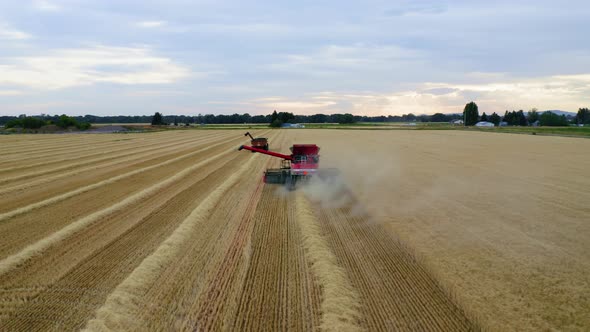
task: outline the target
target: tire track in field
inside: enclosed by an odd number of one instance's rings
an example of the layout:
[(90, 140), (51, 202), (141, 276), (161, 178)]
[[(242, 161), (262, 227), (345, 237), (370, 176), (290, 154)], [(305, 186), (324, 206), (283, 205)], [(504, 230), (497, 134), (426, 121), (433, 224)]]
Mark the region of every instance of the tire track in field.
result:
[[(70, 170), (70, 169), (82, 166), (88, 165), (92, 165), (103, 161), (107, 161), (123, 156), (130, 155), (127, 152), (123, 153), (117, 153), (113, 155), (103, 156), (97, 158), (79, 161), (61, 166), (51, 168), (47, 169), (43, 169), (27, 173), (15, 175), (4, 175), (7, 177), (0, 179), (0, 185), (7, 183), (14, 182), (23, 179), (29, 179), (53, 173)], [(151, 147), (152, 149), (156, 146), (167, 143), (169, 142), (158, 142)], [(174, 142), (178, 142), (183, 140), (180, 140), (171, 142), (169, 146), (175, 144)], [(202, 140), (206, 140), (207, 138), (197, 138), (196, 141)], [(112, 152), (104, 152), (100, 154), (108, 154)], [(149, 149), (142, 149), (143, 152)], [(17, 167), (15, 170), (19, 170)], [(134, 149), (133, 147), (129, 149)]]
[[(174, 230), (215, 187), (219, 182), (233, 171), (232, 166), (239, 165), (236, 160), (243, 160), (244, 154), (237, 154), (210, 163), (187, 176), (193, 183), (184, 185), (185, 181), (178, 181), (171, 186), (139, 204), (135, 204), (109, 219), (104, 220), (86, 229), (36, 260), (29, 262), (28, 266), (12, 272), (10, 279), (0, 278), (0, 303), (13, 302), (10, 307), (13, 311), (4, 310), (5, 320), (0, 319), (0, 324), (11, 330), (19, 330), (25, 327), (29, 330), (80, 330), (104, 302), (106, 298), (145, 257), (156, 249), (163, 239), (167, 238)], [(38, 284), (43, 289), (17, 288), (19, 284), (25, 286)], [(28, 299), (24, 304), (14, 303), (15, 298)], [(34, 272), (46, 269), (42, 276)], [(6, 295), (2, 294), (1, 288), (7, 289)], [(20, 279), (15, 283), (8, 280)]]
[(320, 286), (309, 267), (309, 262), (306, 258), (300, 229), (295, 216), (295, 208), (291, 201), (292, 195), (282, 192), (280, 186), (265, 185), (254, 219), (254, 227), (252, 235), (251, 257), (233, 319), (232, 330), (267, 331), (283, 331), (287, 330), (300, 331), (317, 330), (320, 324)]
[(378, 224), (370, 220), (368, 216), (353, 214), (350, 208), (328, 209), (316, 205), (315, 211), (320, 221), (320, 228), (337, 258), (339, 263), (347, 272), (361, 299), (363, 314), (366, 318), (366, 322), (368, 330), (408, 330), (431, 331), (470, 331), (479, 329), (453, 301), (426, 270), (400, 243)]
[(303, 237), (303, 244), (313, 272), (316, 275), (322, 291), (321, 308), (321, 324), (318, 329), (325, 331), (360, 331), (363, 318), (360, 309), (359, 295), (351, 283), (345, 270), (339, 266), (336, 257), (322, 235), (318, 221), (315, 217), (307, 200), (302, 192), (298, 192), (294, 198), (296, 201), (297, 221)]
[(258, 156), (254, 155), (226, 180), (211, 192), (199, 205), (157, 249), (157, 250), (145, 259), (108, 297), (104, 305), (96, 313), (96, 318), (88, 322), (86, 330), (92, 331), (99, 330), (130, 330), (141, 329), (142, 322), (140, 318), (142, 313), (143, 297), (153, 286), (156, 280), (168, 266), (174, 262), (175, 258), (182, 256), (181, 249), (192, 240), (191, 236), (201, 227), (206, 225), (209, 217), (216, 206), (223, 198), (227, 191), (239, 182), (248, 172)]
[[(116, 165), (125, 165), (132, 161), (139, 161), (143, 163), (173, 155), (178, 154), (188, 147), (195, 148), (208, 143), (219, 140), (219, 138), (202, 137), (192, 141), (180, 144), (176, 143), (171, 143), (163, 145), (155, 145), (145, 149), (135, 150), (131, 155), (128, 153), (117, 155), (112, 155), (101, 160), (111, 160), (113, 161), (96, 165), (96, 160), (92, 162), (85, 162), (82, 164), (92, 163), (92, 166), (80, 168), (50, 176), (45, 176), (39, 179), (30, 181), (23, 183), (0, 189), (0, 196), (16, 191), (24, 190), (24, 189), (55, 181), (59, 179), (72, 177), (79, 174), (101, 169)], [(161, 150), (173, 146), (174, 150), (164, 151), (158, 151), (164, 153), (159, 155), (153, 149)], [(74, 168), (83, 164), (70, 167)], [(152, 157), (148, 159), (143, 159), (147, 157)], [(226, 138), (225, 136), (220, 138)]]
[(4, 213), (0, 214), (0, 222), (7, 220), (16, 216), (24, 214), (48, 205), (56, 203), (103, 186), (114, 183), (120, 180), (160, 167), (174, 163), (200, 153), (211, 150), (228, 143), (229, 142), (221, 142), (202, 149), (153, 165), (134, 170), (109, 179), (103, 180), (99, 182), (79, 188), (57, 196), (41, 201)]
[(93, 213), (68, 225), (56, 232), (35, 243), (29, 245), (17, 253), (6, 258), (0, 261), (0, 276), (7, 273), (21, 265), (32, 258), (38, 256), (46, 250), (64, 240), (74, 234), (110, 215), (129, 206), (137, 203), (156, 193), (171, 184), (182, 179), (182, 178), (206, 164), (217, 159), (234, 152), (232, 149), (225, 152), (206, 159), (190, 167), (185, 169), (171, 177), (130, 196), (118, 203)]
[[(140, 148), (145, 150), (150, 147), (154, 147), (164, 143), (168, 143), (168, 146), (175, 143), (186, 141), (187, 137), (179, 137), (176, 139), (168, 140), (164, 141), (158, 138), (154, 138), (149, 140), (133, 141), (129, 141), (119, 144), (116, 143), (104, 146), (91, 145), (87, 145), (84, 147), (92, 147), (92, 152), (84, 154), (78, 154), (78, 151), (69, 151), (63, 155), (59, 154), (58, 155), (52, 154), (50, 159), (43, 156), (35, 156), (30, 158), (32, 161), (41, 159), (43, 161), (36, 163), (26, 163), (23, 161), (19, 161), (17, 165), (0, 169), (0, 173), (12, 172), (16, 170), (20, 171), (37, 167), (69, 162), (73, 160), (79, 160), (91, 157), (109, 155), (109, 157), (114, 157), (112, 153), (116, 153), (121, 156), (120, 152), (133, 150)], [(90, 161), (95, 162), (100, 160), (100, 158), (96, 158), (94, 159), (85, 159), (85, 161)], [(205, 137), (212, 137), (216, 135), (204, 136)], [(68, 156), (74, 154), (76, 155), (72, 157)], [(63, 158), (65, 154), (67, 158)], [(114, 139), (111, 143), (116, 141)]]

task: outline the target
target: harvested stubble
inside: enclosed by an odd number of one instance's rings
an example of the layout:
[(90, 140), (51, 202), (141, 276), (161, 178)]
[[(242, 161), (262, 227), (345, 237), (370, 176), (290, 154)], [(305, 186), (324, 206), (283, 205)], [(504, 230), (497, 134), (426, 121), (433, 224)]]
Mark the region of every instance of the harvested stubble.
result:
[[(130, 135), (131, 141), (117, 141), (118, 135), (76, 137), (51, 136), (39, 141), (6, 138), (15, 145), (7, 157), (12, 160), (25, 160), (33, 166), (18, 172), (8, 163), (0, 166), (19, 179), (0, 184), (0, 194), (22, 198), (23, 203), (1, 208), (0, 237), (8, 239), (0, 245), (0, 326), (9, 331), (36, 330), (118, 329), (123, 330), (401, 330), (439, 331), (479, 329), (468, 317), (479, 317), (486, 327), (509, 328), (504, 319), (518, 314), (500, 316), (497, 326), (486, 314), (503, 303), (493, 296), (486, 306), (470, 297), (477, 282), (457, 264), (485, 270), (472, 250), (457, 248), (443, 241), (500, 253), (510, 243), (501, 241), (492, 249), (490, 242), (477, 243), (468, 238), (487, 239), (477, 229), (486, 218), (467, 226), (459, 214), (474, 215), (468, 204), (481, 208), (475, 193), (479, 188), (447, 174), (454, 170), (469, 174), (471, 183), (479, 174), (478, 169), (491, 158), (475, 154), (480, 148), (459, 143), (467, 139), (494, 146), (480, 133), (301, 131), (260, 133), (271, 136), (271, 149), (285, 151), (292, 143), (313, 142), (322, 146), (323, 165), (342, 168), (354, 195), (346, 199), (336, 199), (330, 195), (306, 196), (304, 192), (287, 193), (261, 183), (262, 169), (280, 164), (278, 159), (233, 150), (246, 142), (239, 131), (196, 131), (159, 133), (142, 140), (140, 135)], [(586, 271), (585, 254), (577, 250), (584, 245), (576, 239), (569, 247), (533, 231), (536, 242), (523, 247), (530, 255), (541, 240), (548, 255), (577, 254), (569, 270), (553, 272), (564, 281), (568, 271)], [(547, 173), (543, 186), (564, 194), (549, 206), (558, 210), (563, 203), (577, 212), (586, 210), (571, 197), (586, 195), (584, 178), (577, 184)], [(520, 212), (511, 225), (486, 229), (494, 240), (502, 236), (517, 241), (528, 221)], [(584, 318), (559, 324), (549, 311), (544, 321), (530, 316), (526, 322), (537, 322), (537, 327), (573, 328), (583, 326)], [(85, 155), (97, 165), (80, 160), (59, 157), (70, 147), (97, 145)], [(568, 155), (570, 172), (583, 172), (588, 162)], [(539, 186), (534, 176), (509, 177), (520, 185)], [(497, 159), (485, 172), (499, 174), (493, 167), (506, 168), (512, 160)], [(434, 189), (431, 165), (447, 175)], [(383, 168), (357, 174), (367, 168), (358, 159), (369, 159)], [(435, 148), (441, 141), (461, 148), (443, 154)], [(456, 184), (469, 202), (444, 191)], [(458, 284), (449, 269), (463, 272), (465, 284)], [(586, 232), (573, 213), (565, 213), (567, 220)], [(533, 154), (528, 157), (558, 167), (543, 155)], [(526, 313), (543, 317), (536, 301)], [(547, 198), (544, 193), (521, 191), (536, 200)], [(36, 190), (44, 186), (48, 196), (35, 200)], [(453, 233), (432, 225), (430, 217), (450, 228)], [(484, 181), (494, 195), (503, 193), (489, 181)], [(109, 160), (102, 153), (110, 150), (121, 159)], [(572, 143), (559, 139), (555, 138), (563, 151)], [(59, 167), (77, 181), (50, 170)], [(18, 154), (18, 150), (40, 153), (40, 157)], [(570, 240), (566, 231), (545, 225)], [(493, 202), (507, 204), (511, 201), (488, 197)], [(381, 157), (393, 153), (404, 161)], [(525, 145), (531, 138), (514, 137)], [(584, 279), (571, 278), (584, 288)], [(452, 206), (455, 212), (443, 210), (444, 205)], [(55, 158), (50, 157), (52, 148), (58, 149)], [(460, 221), (463, 228), (452, 224), (453, 219)], [(421, 196), (427, 206), (414, 200)], [(497, 288), (501, 283), (498, 278), (492, 286)], [(516, 187), (503, 183), (503, 189)], [(571, 288), (560, 288), (567, 295)]]

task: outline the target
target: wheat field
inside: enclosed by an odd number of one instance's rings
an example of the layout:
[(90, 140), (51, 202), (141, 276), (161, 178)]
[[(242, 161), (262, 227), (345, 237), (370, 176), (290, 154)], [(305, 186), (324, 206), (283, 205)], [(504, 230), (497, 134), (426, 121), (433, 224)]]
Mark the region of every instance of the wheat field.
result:
[(271, 149), (286, 153), (293, 143), (317, 143), (321, 148), (322, 166), (339, 168), (342, 174), (337, 184), (311, 183), (292, 192), (262, 182), (263, 169), (279, 166), (279, 159), (236, 149), (247, 142), (240, 130), (190, 130), (137, 134), (66, 135), (16, 135), (0, 137), (0, 331), (116, 331), (205, 330), (437, 331), (583, 329), (590, 327), (589, 273), (590, 199), (590, 140), (566, 138), (450, 131), (268, 130), (257, 134), (269, 137)]

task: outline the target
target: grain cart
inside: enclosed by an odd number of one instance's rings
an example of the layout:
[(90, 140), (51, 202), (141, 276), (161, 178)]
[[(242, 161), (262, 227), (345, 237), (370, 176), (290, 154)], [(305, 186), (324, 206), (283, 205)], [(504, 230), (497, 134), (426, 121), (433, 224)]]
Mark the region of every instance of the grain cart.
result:
[(269, 139), (260, 137), (255, 138), (248, 132), (243, 136), (249, 136), (251, 139), (251, 145), (256, 148), (266, 150), (268, 151), (269, 147), (268, 140)]
[(290, 149), (292, 153), (289, 155), (255, 148), (257, 147), (241, 145), (238, 150), (244, 149), (265, 154), (275, 157), (282, 158), (281, 167), (276, 169), (267, 169), (264, 173), (264, 182), (271, 184), (284, 184), (289, 190), (293, 190), (298, 182), (307, 181), (311, 178), (316, 177), (323, 179), (333, 178), (339, 174), (338, 169), (319, 169), (319, 152), (320, 148), (315, 144), (295, 144)]

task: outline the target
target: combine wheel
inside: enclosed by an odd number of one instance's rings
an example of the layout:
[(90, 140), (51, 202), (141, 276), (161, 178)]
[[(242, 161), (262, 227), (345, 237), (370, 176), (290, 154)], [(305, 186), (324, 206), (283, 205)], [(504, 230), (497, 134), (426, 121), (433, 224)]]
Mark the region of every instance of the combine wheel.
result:
[(288, 176), (287, 176), (285, 184), (287, 189), (290, 191), (291, 191), (295, 190), (296, 182), (296, 177), (290, 175)]

